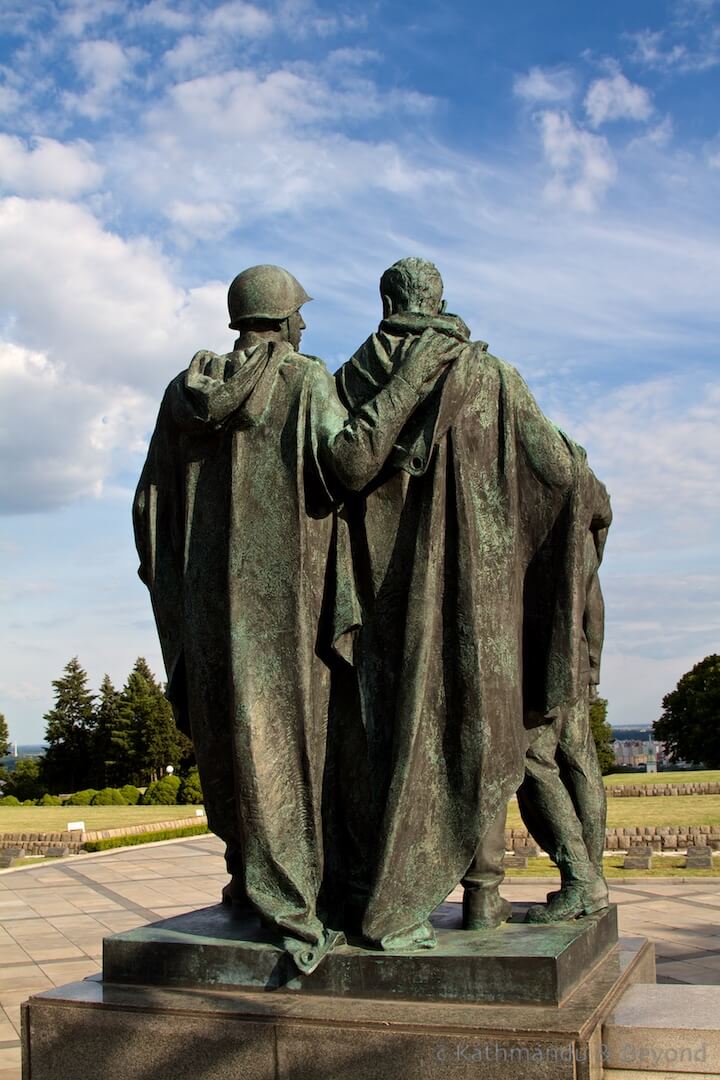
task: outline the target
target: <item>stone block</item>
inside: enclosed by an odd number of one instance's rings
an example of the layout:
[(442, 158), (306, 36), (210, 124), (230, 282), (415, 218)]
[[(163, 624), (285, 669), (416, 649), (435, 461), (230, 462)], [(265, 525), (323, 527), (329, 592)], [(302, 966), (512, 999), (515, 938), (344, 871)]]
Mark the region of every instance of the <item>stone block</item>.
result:
[(62, 857), (67, 856), (70, 852), (68, 845), (59, 844), (47, 846), (46, 855), (49, 857)]
[(687, 847), (686, 864), (686, 869), (712, 869), (713, 865), (711, 847), (707, 845), (698, 845)]
[(643, 870), (649, 870), (651, 865), (652, 848), (651, 847), (635, 845), (631, 850), (624, 858), (624, 869)]
[(528, 857), (516, 850), (510, 855), (505, 854), (503, 865), (506, 873), (511, 874), (514, 870), (523, 869), (527, 869), (528, 863)]
[(656, 986), (635, 986), (626, 991), (609, 1016), (603, 1027), (603, 1042), (606, 1049), (606, 1066), (634, 1071), (639, 1080), (645, 1069), (663, 1073), (702, 1073), (714, 1076), (720, 1074), (720, 986), (682, 985), (666, 985)]
[[(612, 949), (562, 1006), (513, 1006), (359, 998), (338, 994), (327, 996), (198, 989), (173, 990), (144, 985), (119, 985), (90, 979), (33, 996), (23, 1007), (24, 1074), (34, 1080), (89, 1080), (111, 1076), (127, 1080), (228, 1080), (446, 1080), (472, 1080), (480, 1075), (491, 1080), (602, 1080), (601, 1024), (624, 989), (638, 980), (654, 978), (651, 945), (634, 938)], [(407, 956), (406, 962), (413, 965), (418, 956)]]

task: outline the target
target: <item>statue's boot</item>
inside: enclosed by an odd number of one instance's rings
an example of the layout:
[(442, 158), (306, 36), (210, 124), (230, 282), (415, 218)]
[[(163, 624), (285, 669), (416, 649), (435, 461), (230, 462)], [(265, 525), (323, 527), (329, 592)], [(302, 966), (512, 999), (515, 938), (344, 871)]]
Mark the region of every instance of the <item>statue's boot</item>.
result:
[(380, 944), (382, 949), (386, 951), (419, 951), (434, 948), (438, 944), (434, 928), (428, 920), (411, 928), (382, 936)]
[(537, 904), (529, 908), (525, 919), (526, 923), (544, 924), (575, 919), (606, 908), (609, 902), (607, 885), (601, 877), (591, 881), (571, 881), (563, 885), (560, 890), (551, 895), (547, 904)]
[(223, 887), (221, 895), (221, 901), (223, 905), (231, 906), (234, 914), (239, 915), (248, 915), (257, 914), (257, 910), (248, 897), (246, 891), (243, 876), (233, 874), (229, 882)]
[(497, 888), (472, 890), (466, 887), (463, 897), (463, 918), (462, 929), (467, 930), (473, 930), (492, 929), (509, 920), (512, 915), (512, 906), (508, 901), (501, 897)]
[(294, 961), (295, 965), (302, 974), (309, 975), (313, 973), (332, 949), (346, 942), (343, 932), (325, 929), (321, 939), (318, 943), (313, 943), (289, 936), (283, 937), (283, 946)]
[(499, 894), (498, 888), (504, 878), (505, 830), (506, 809), (504, 807), (485, 831), (478, 846), (473, 861), (462, 879), (463, 891), (463, 929), (470, 930), (492, 929), (509, 920), (512, 913), (511, 905)]

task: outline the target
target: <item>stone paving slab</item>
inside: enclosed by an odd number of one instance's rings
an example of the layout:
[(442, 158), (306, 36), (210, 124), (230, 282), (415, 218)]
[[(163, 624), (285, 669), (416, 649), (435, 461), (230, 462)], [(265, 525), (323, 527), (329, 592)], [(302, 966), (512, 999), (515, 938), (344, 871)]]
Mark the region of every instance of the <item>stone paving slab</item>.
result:
[[(222, 844), (210, 834), (144, 846), (60, 859), (55, 863), (0, 871), (0, 1032), (10, 1037), (0, 1037), (0, 1080), (20, 1080), (19, 1006), (31, 992), (63, 985), (99, 971), (103, 937), (215, 903), (227, 878), (222, 857)], [(647, 937), (656, 945), (658, 983), (720, 985), (720, 882), (712, 879), (636, 880), (610, 883), (611, 900), (619, 905), (620, 934)], [(526, 879), (508, 880), (502, 891), (514, 902), (538, 902), (553, 885), (552, 878)], [(458, 889), (447, 899), (459, 902), (462, 893)]]

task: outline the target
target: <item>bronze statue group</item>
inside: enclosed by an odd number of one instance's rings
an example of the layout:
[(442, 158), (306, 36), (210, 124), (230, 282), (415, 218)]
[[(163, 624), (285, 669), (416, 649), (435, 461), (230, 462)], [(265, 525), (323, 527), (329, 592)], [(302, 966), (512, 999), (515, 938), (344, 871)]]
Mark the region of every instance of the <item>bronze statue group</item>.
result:
[(602, 865), (606, 803), (587, 713), (598, 677), (604, 612), (597, 573), (611, 516), (607, 492), (589, 468), (584, 451), (544, 416), (518, 372), (474, 341), (462, 319), (445, 311), (441, 276), (431, 262), (408, 257), (390, 267), (381, 277), (382, 322), (334, 377), (320, 359), (299, 352), (306, 292), (289, 272), (269, 264), (245, 270), (229, 286), (230, 325), (239, 336), (228, 355), (200, 352), (165, 392), (135, 500), (134, 518), (141, 577), (150, 591), (176, 718), (193, 739), (210, 827), (225, 843), (229, 880), (222, 897), (237, 915), (257, 916), (307, 974), (345, 937), (377, 949), (413, 951), (436, 944), (430, 914), (459, 883), (464, 883), (463, 927), (485, 933), (509, 918), (510, 906), (501, 896), (507, 803), (515, 793), (528, 829), (561, 869), (561, 889), (526, 914), (536, 924), (580, 917), (608, 905)]

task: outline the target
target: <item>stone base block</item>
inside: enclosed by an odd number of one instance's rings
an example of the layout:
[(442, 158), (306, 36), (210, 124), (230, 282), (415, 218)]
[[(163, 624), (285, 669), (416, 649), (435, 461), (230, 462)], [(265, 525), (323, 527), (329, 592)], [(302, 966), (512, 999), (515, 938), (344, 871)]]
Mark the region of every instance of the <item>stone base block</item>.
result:
[(24, 1080), (106, 1080), (107, 1076), (131, 1080), (414, 1080), (513, 1080), (530, 1076), (535, 1080), (601, 1080), (603, 1068), (602, 1024), (621, 994), (634, 982), (655, 982), (653, 947), (642, 939), (625, 939), (605, 956), (561, 1006), (495, 1005), (414, 1001), (294, 994), (281, 989), (272, 993), (128, 985), (104, 983), (99, 977), (33, 996), (23, 1007)]
[(640, 1076), (642, 1080), (716, 1080), (716, 1074), (694, 1072), (690, 1073), (647, 1071), (640, 1073), (634, 1070), (617, 1069), (605, 1069), (604, 1080), (639, 1080)]
[(293, 993), (416, 1000), (560, 1005), (617, 941), (617, 914), (615, 906), (576, 921), (545, 925), (524, 924), (525, 906), (515, 905), (512, 921), (492, 931), (462, 931), (460, 905), (452, 903), (441, 906), (433, 916), (438, 938), (437, 948), (417, 953), (386, 952), (351, 943), (334, 948), (310, 976), (301, 975), (276, 938), (262, 929), (257, 918), (238, 919), (227, 907), (217, 905), (108, 937), (104, 940), (103, 975), (105, 982), (137, 983), (179, 987), (209, 988), (232, 987), (245, 990), (283, 990)]
[(606, 1047), (608, 1067), (634, 1073), (634, 1080), (646, 1075), (646, 1069), (661, 1073), (702, 1074), (720, 1077), (720, 986), (688, 985), (660, 985), (630, 988), (618, 1002), (605, 1024), (603, 1040)]

